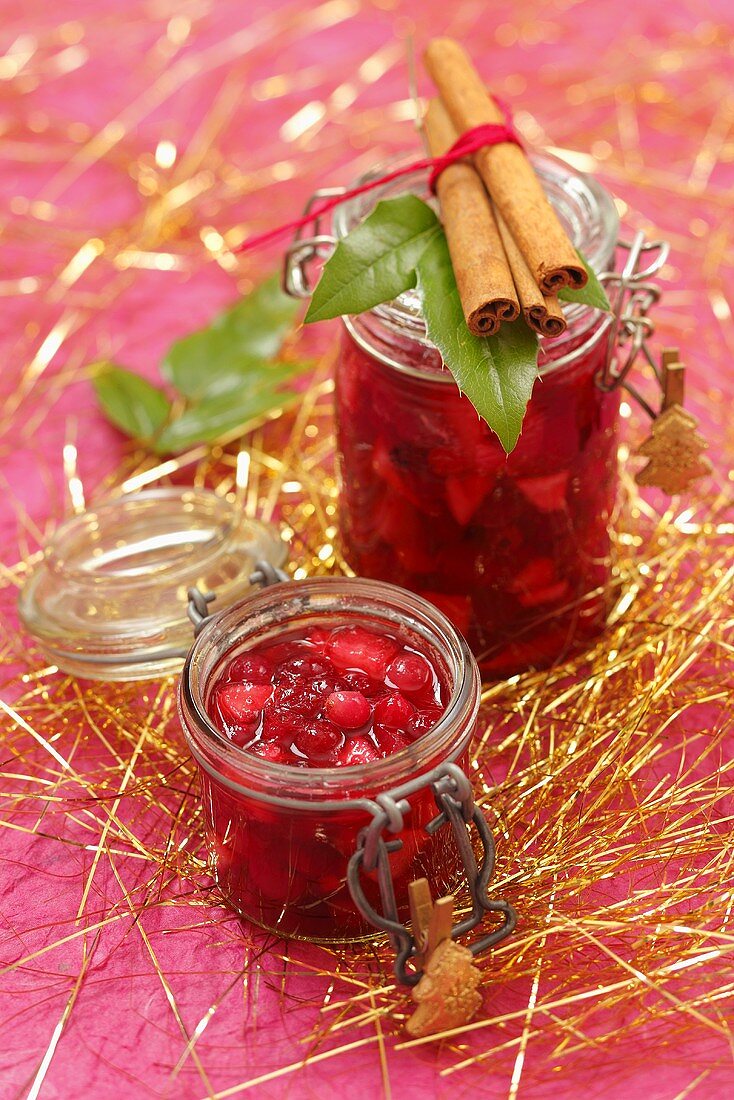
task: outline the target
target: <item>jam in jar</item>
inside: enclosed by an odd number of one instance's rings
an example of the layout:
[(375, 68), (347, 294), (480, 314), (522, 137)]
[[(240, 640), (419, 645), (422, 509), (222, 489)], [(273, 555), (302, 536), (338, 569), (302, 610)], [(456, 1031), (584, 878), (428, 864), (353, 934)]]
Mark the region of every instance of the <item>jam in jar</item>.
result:
[[(611, 570), (609, 523), (616, 495), (618, 394), (597, 385), (609, 357), (610, 315), (576, 304), (566, 306), (568, 329), (561, 337), (541, 339), (540, 370), (517, 447), (507, 456), (495, 435), (459, 390), (426, 335), (418, 292), (408, 292), (394, 302), (346, 320), (337, 370), (337, 450), (340, 481), (340, 532), (345, 559), (358, 575), (391, 580), (422, 595), (442, 609), (467, 637), (484, 675), (497, 678), (531, 667), (543, 667), (583, 647), (604, 627), (608, 607), (607, 584)], [(618, 221), (612, 198), (594, 181), (547, 157), (536, 158), (536, 169), (573, 240), (599, 274), (613, 267)], [(337, 236), (344, 235), (376, 201), (374, 193), (342, 206), (334, 224)]]
[[(347, 883), (347, 868), (381, 794), (422, 777), (446, 762), (466, 768), (480, 700), (479, 669), (462, 637), (440, 611), (412, 593), (382, 582), (348, 578), (313, 578), (270, 586), (207, 621), (187, 659), (181, 679), (179, 702), (183, 730), (200, 770), (205, 823), (215, 876), (228, 902), (244, 917), (286, 936), (328, 941), (358, 938), (374, 933), (357, 909)], [(407, 918), (408, 883), (426, 876), (436, 895), (447, 893), (462, 877), (462, 862), (450, 829), (425, 830), (439, 813), (431, 786), (418, 784), (389, 863), (400, 919)], [(381, 909), (377, 872), (366, 870), (360, 883), (371, 906)]]
[(273, 762), (298, 766), (351, 766), (378, 760), (406, 747), (435, 725), (444, 712), (447, 689), (433, 661), (394, 633), (352, 626), (339, 626), (326, 630), (314, 627), (250, 649), (229, 661), (210, 696), (209, 714), (213, 722), (234, 744)]

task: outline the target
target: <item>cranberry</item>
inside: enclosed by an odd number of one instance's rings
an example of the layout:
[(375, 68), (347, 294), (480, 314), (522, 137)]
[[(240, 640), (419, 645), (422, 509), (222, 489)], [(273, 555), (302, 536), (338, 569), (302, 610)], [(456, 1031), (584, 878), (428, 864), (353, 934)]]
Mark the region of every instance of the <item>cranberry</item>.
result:
[(444, 486), (447, 502), (452, 515), (459, 525), (466, 526), (470, 521), (495, 483), (495, 479), (493, 475), (470, 474), (462, 477), (447, 477)]
[(532, 559), (516, 576), (512, 586), (513, 590), (518, 590), (522, 588), (529, 588), (550, 583), (555, 579), (555, 567), (553, 561), (549, 558), (536, 557)]
[(406, 729), (414, 713), (414, 706), (398, 692), (393, 692), (381, 698), (377, 703), (374, 710), (374, 719), (376, 724), (382, 726), (393, 729)]
[(506, 460), (504, 453), (492, 442), (478, 442), (473, 446), (467, 447), (464, 433), (462, 428), (451, 446), (435, 448), (429, 456), (429, 466), (439, 477), (456, 476), (466, 476), (474, 473), (487, 474), (496, 474)]
[(443, 713), (442, 708), (428, 708), (421, 711), (417, 711), (410, 720), (408, 727), (409, 734), (413, 740), (415, 740), (431, 730), (439, 721)]
[(370, 740), (365, 737), (355, 737), (348, 741), (336, 761), (337, 766), (355, 766), (370, 763), (381, 758), (381, 754)]
[(367, 695), (374, 690), (374, 681), (365, 673), (354, 671), (346, 671), (341, 674), (341, 679), (347, 689)]
[(329, 666), (323, 660), (318, 657), (307, 654), (301, 654), (290, 657), (278, 665), (277, 673), (279, 678), (286, 678), (292, 680), (314, 679), (330, 672)]
[(272, 679), (272, 667), (269, 661), (260, 655), (246, 652), (235, 658), (228, 667), (227, 672), (228, 678), (232, 681), (246, 681), (259, 684), (270, 684)]
[(316, 835), (310, 842), (305, 841), (298, 846), (298, 867), (309, 887), (313, 889), (314, 896), (321, 899), (326, 898), (340, 889), (344, 881), (340, 872), (342, 864), (332, 844), (320, 839), (317, 826)]
[(563, 470), (556, 473), (530, 478), (518, 478), (517, 483), (518, 488), (539, 511), (545, 513), (557, 510), (563, 510), (566, 506), (566, 495), (569, 478), (569, 470)]
[(289, 678), (279, 684), (275, 691), (274, 701), (277, 709), (285, 709), (309, 716), (316, 716), (323, 707), (325, 700), (337, 685), (334, 677), (323, 676), (316, 679), (297, 680)]
[(378, 727), (376, 730), (376, 736), (380, 751), (380, 755), (388, 756), (400, 751), (408, 746), (410, 742), (403, 734), (394, 729), (390, 729), (385, 727)]
[(355, 729), (367, 724), (371, 715), (371, 708), (369, 702), (362, 693), (350, 691), (334, 691), (326, 698), (325, 711), (328, 718), (342, 729)]
[(271, 685), (245, 682), (241, 683), (228, 683), (218, 686), (216, 693), (216, 702), (224, 721), (234, 725), (245, 724), (258, 716), (273, 693), (273, 689)]
[(547, 603), (560, 603), (569, 596), (570, 587), (567, 581), (562, 580), (542, 588), (538, 588), (526, 593), (520, 593), (518, 596), (518, 602), (527, 608), (532, 608)]
[(375, 444), (372, 459), (372, 467), (375, 474), (385, 482), (387, 486), (402, 497), (410, 501), (418, 507), (425, 506), (425, 501), (421, 501), (419, 490), (411, 473), (402, 469), (399, 460), (399, 453), (389, 447), (384, 440), (378, 439)]
[(276, 643), (262, 647), (262, 653), (271, 664), (275, 667), (293, 655), (293, 647), (288, 645), (288, 643)]
[(393, 660), (387, 670), (387, 681), (401, 692), (413, 693), (419, 691), (427, 685), (431, 677), (431, 671), (428, 664), (424, 658), (418, 654), (404, 651)]
[(281, 764), (294, 763), (287, 750), (278, 741), (260, 741), (250, 746), (249, 751), (254, 754), (271, 762)]
[(314, 720), (304, 724), (297, 732), (294, 739), (294, 746), (307, 760), (324, 761), (335, 759), (338, 752), (344, 744), (344, 735), (330, 722), (326, 720)]
[(303, 722), (303, 716), (295, 712), (269, 708), (263, 715), (261, 730), (261, 738), (267, 741), (276, 740), (285, 745), (290, 745), (294, 738), (296, 731)]
[(231, 742), (239, 748), (247, 748), (251, 743), (256, 743), (260, 725), (259, 719), (256, 719), (244, 724), (235, 725), (227, 724), (226, 729), (227, 734)]
[(372, 633), (360, 627), (347, 627), (334, 631), (329, 646), (329, 655), (334, 665), (341, 670), (354, 670), (366, 673), (375, 679), (383, 679), (389, 663), (399, 648), (393, 638)]
[(368, 526), (372, 533), (377, 532), (381, 538), (396, 545), (402, 545), (407, 542), (414, 546), (425, 545), (427, 537), (426, 531), (427, 519), (405, 499), (386, 495), (380, 502), (369, 522)]

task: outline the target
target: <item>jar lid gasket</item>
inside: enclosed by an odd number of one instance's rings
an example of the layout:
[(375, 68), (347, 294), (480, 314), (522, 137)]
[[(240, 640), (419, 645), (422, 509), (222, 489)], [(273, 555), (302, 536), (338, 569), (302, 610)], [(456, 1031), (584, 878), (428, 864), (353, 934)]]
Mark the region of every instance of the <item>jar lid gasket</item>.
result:
[(258, 559), (281, 567), (288, 551), (275, 528), (246, 516), (238, 505), (207, 489), (164, 487), (113, 498), (61, 524), (45, 548), (43, 560), (29, 577), (19, 597), (20, 617), (47, 657), (62, 670), (94, 679), (139, 681), (178, 671), (194, 638), (187, 616), (187, 588), (194, 586), (216, 593), (216, 611), (242, 598), (251, 589), (250, 576)]

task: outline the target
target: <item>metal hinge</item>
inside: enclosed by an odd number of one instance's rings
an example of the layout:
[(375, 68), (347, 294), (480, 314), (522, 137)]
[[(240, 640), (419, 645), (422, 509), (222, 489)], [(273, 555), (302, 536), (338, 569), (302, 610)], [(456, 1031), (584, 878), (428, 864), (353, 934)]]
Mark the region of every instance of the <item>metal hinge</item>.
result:
[[(383, 832), (398, 833), (404, 828), (404, 815), (410, 811), (409, 797), (426, 788), (432, 789), (439, 813), (425, 828), (431, 836), (447, 824), (453, 833), (472, 903), (470, 915), (453, 926), (451, 937), (457, 939), (474, 930), (487, 914), (501, 914), (503, 920), (497, 927), (467, 945), (474, 957), (511, 935), (517, 923), (517, 913), (508, 901), (490, 899), (488, 889), (495, 866), (495, 848), (491, 831), (484, 815), (474, 802), (470, 780), (456, 764), (447, 762), (439, 765), (429, 773), (376, 797), (372, 806), (373, 820), (360, 834), (357, 848), (348, 865), (347, 882), (356, 907), (365, 919), (375, 928), (388, 933), (396, 955), (394, 971), (399, 983), (415, 986), (424, 972), (419, 968), (407, 969), (408, 962), (419, 953), (412, 932), (399, 920), (389, 856), (402, 848), (402, 840), (384, 840)], [(362, 884), (362, 873), (376, 871), (383, 913), (374, 909), (367, 899)], [(468, 830), (472, 824), (476, 828), (482, 849), (481, 861), (478, 866)]]

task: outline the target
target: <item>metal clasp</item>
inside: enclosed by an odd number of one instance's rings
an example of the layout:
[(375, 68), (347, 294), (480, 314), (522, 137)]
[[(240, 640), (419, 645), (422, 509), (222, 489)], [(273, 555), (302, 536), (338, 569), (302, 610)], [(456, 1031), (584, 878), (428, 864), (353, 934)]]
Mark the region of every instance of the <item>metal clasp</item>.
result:
[(664, 265), (670, 250), (669, 243), (662, 240), (647, 241), (640, 230), (631, 241), (620, 240), (617, 246), (629, 252), (621, 272), (605, 272), (599, 278), (609, 293), (612, 309), (607, 335), (608, 351), (605, 364), (595, 379), (600, 389), (608, 393), (621, 385), (651, 417), (657, 416), (649, 404), (628, 380), (628, 376), (640, 353), (645, 357), (662, 389), (662, 377), (647, 343), (654, 332), (654, 325), (647, 313), (661, 296), (661, 287), (650, 280)]
[[(470, 781), (456, 764), (445, 762), (426, 774), (388, 792), (378, 795), (370, 807), (374, 820), (360, 833), (357, 849), (349, 861), (346, 879), (356, 908), (372, 926), (388, 933), (396, 955), (394, 971), (399, 983), (415, 986), (423, 975), (422, 969), (406, 969), (408, 961), (418, 954), (413, 933), (399, 921), (389, 856), (402, 848), (402, 840), (384, 840), (383, 832), (398, 833), (404, 828), (404, 815), (410, 811), (409, 797), (426, 788), (432, 788), (439, 814), (425, 827), (430, 836), (447, 824), (451, 827), (470, 892), (472, 907), (469, 916), (452, 927), (452, 939), (457, 939), (477, 927), (486, 913), (502, 914), (502, 922), (490, 932), (468, 945), (474, 957), (512, 934), (517, 922), (517, 913), (507, 901), (490, 899), (488, 889), (495, 867), (495, 848), (491, 831), (484, 815), (474, 802)], [(382, 908), (381, 914), (371, 906), (365, 895), (361, 879), (362, 871), (376, 871)], [(478, 867), (468, 830), (472, 824), (477, 829), (482, 849), (481, 863)]]
[[(209, 605), (216, 600), (216, 592), (202, 592), (196, 585), (187, 589), (187, 615), (193, 626), (195, 638), (199, 635), (204, 626), (211, 616)], [(250, 584), (262, 588), (289, 580), (287, 574), (267, 561), (260, 560), (255, 563), (255, 568), (249, 578)]]
[[(315, 259), (327, 259), (337, 243), (337, 238), (333, 234), (322, 232), (321, 216), (317, 212), (313, 222), (314, 230), (311, 236), (304, 239), (301, 228), (296, 232), (293, 242), (286, 251), (285, 255), (283, 277), (283, 290), (292, 297), (306, 299), (311, 297), (313, 290), (307, 266)], [(309, 199), (303, 211), (304, 217), (310, 214), (314, 206), (322, 200), (334, 198), (345, 193), (346, 187), (330, 187), (316, 190)]]

